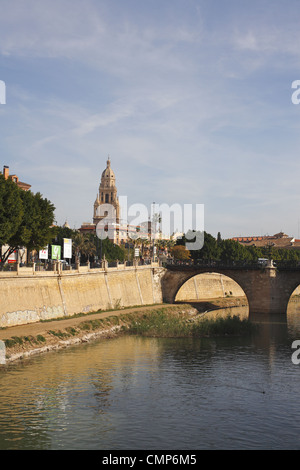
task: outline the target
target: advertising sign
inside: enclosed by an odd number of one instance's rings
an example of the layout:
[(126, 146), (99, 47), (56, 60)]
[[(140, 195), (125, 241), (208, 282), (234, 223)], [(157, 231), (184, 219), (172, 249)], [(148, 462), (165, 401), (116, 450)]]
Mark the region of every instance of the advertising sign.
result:
[(48, 258), (48, 247), (45, 248), (39, 251), (39, 259), (43, 259), (47, 260)]
[(14, 251), (13, 253), (9, 255), (8, 260), (7, 260), (9, 264), (14, 263), (18, 262), (17, 261), (17, 251)]
[(56, 245), (52, 245), (52, 249), (51, 254), (52, 259), (59, 260), (61, 259), (61, 246)]
[(64, 258), (72, 259), (72, 239), (63, 239), (63, 244), (64, 242), (63, 249), (63, 254)]

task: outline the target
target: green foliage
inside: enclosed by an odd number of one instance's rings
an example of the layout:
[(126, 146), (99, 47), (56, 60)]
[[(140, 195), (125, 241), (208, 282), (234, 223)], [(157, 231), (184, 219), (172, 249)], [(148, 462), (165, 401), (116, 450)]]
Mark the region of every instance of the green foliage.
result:
[(48, 333), (54, 336), (59, 338), (64, 339), (68, 338), (71, 335), (63, 331), (51, 330), (49, 330)]
[(191, 328), (193, 337), (210, 336), (237, 336), (249, 334), (255, 331), (257, 327), (247, 319), (242, 319), (236, 315), (229, 315), (226, 317), (221, 317), (214, 319), (203, 319), (193, 324)]
[[(234, 261), (253, 262), (257, 262), (258, 258), (271, 258), (275, 261), (287, 261), (296, 263), (300, 261), (300, 250), (282, 249), (277, 249), (266, 245), (265, 247), (257, 247), (253, 245), (247, 246), (242, 245), (237, 241), (230, 239), (222, 240), (219, 231), (217, 239), (216, 238), (204, 231), (204, 247), (200, 250), (191, 250), (190, 252), (192, 260), (219, 260), (227, 262)], [(185, 236), (181, 239), (177, 241), (177, 246), (183, 245), (188, 241)]]
[(143, 336), (160, 337), (192, 337), (197, 338), (211, 336), (243, 335), (252, 333), (257, 328), (247, 319), (242, 319), (237, 316), (220, 317), (215, 319), (207, 319), (199, 318), (192, 321), (179, 314), (169, 313), (164, 310), (155, 310), (146, 314), (139, 318), (133, 319), (128, 327), (128, 331), (132, 334)]
[(17, 185), (10, 179), (6, 180), (2, 174), (0, 174), (0, 245), (8, 244), (12, 236), (15, 235), (22, 220), (24, 212), (21, 196), (21, 192)]
[(54, 220), (54, 207), (51, 202), (46, 199), (43, 199), (40, 193), (33, 194), (31, 191), (21, 191), (20, 195), (23, 203), (24, 214), (21, 222), (15, 235), (11, 237), (10, 244), (14, 247), (25, 247), (31, 250), (38, 250), (45, 247), (50, 242), (53, 235), (51, 227)]
[(44, 248), (50, 241), (53, 235), (51, 226), (54, 220), (54, 207), (52, 203), (46, 199), (39, 193), (34, 194), (30, 191), (24, 191), (17, 186), (14, 182), (9, 179), (5, 180), (4, 176), (0, 174), (0, 245), (7, 245), (9, 247), (1, 257), (1, 262), (5, 263), (10, 254), (19, 248), (25, 247), (29, 250), (38, 250)]
[(229, 239), (225, 240), (221, 240), (223, 241), (220, 243), (220, 259), (223, 261), (241, 260), (245, 261), (249, 261), (250, 259), (250, 254), (249, 254), (247, 249), (239, 243), (236, 241)]
[(45, 337), (39, 334), (38, 336), (37, 334), (37, 338), (36, 338), (38, 342), (46, 342), (46, 341)]
[(21, 346), (27, 343), (34, 344), (45, 343), (46, 341), (45, 337), (41, 335), (37, 335), (37, 337), (34, 337), (30, 335), (31, 336), (20, 336), (22, 337), (13, 336), (9, 339), (4, 339), (5, 346), (8, 348), (12, 348), (17, 346)]
[(64, 238), (73, 240), (78, 232), (68, 227), (56, 227), (53, 231), (53, 238), (51, 242), (52, 244), (56, 244), (62, 246), (63, 246), (63, 240)]
[(61, 236), (66, 232), (58, 232), (58, 243), (62, 243), (62, 238), (72, 238), (73, 242), (72, 244), (75, 260), (90, 260), (90, 258), (94, 259), (96, 255), (100, 259), (105, 257), (107, 261), (124, 261), (126, 256), (126, 252), (125, 248), (114, 244), (109, 239), (101, 240), (94, 234), (85, 234), (72, 230), (68, 233), (68, 237)]
[(128, 328), (129, 333), (142, 336), (161, 337), (185, 337), (190, 335), (190, 325), (186, 322), (185, 318), (174, 314), (170, 314), (161, 309), (157, 310), (154, 310), (132, 320)]
[(179, 245), (172, 247), (171, 250), (170, 250), (173, 257), (178, 260), (189, 260), (191, 256), (190, 253), (190, 251), (186, 249), (183, 245)]
[(79, 232), (75, 232), (73, 236), (73, 240), (72, 245), (73, 253), (75, 256), (75, 261), (78, 262), (82, 255), (89, 259), (89, 257), (95, 254), (96, 252), (96, 248), (90, 236)]
[(127, 253), (125, 247), (116, 245), (107, 238), (108, 239), (102, 240), (102, 241), (95, 236), (95, 243), (97, 247), (97, 255), (100, 259), (101, 253), (103, 258), (105, 254), (106, 261), (114, 261), (118, 260), (122, 262), (126, 259)]
[[(190, 252), (192, 260), (208, 260), (219, 259), (221, 252), (220, 246), (215, 238), (211, 235), (204, 231), (204, 242), (203, 247), (199, 250), (191, 250)], [(191, 243), (194, 241), (190, 237), (187, 239), (185, 235), (179, 240), (178, 239), (177, 245), (184, 245), (187, 243)], [(196, 231), (195, 236), (196, 238)]]

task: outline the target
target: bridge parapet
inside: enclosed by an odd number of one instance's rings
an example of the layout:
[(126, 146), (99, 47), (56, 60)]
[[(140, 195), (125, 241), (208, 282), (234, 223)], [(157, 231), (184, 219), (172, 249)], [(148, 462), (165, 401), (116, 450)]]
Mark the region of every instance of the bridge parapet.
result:
[(256, 261), (253, 262), (241, 261), (203, 260), (180, 261), (176, 260), (171, 260), (162, 264), (167, 269), (174, 269), (199, 268), (207, 269), (205, 268), (226, 269), (243, 269), (247, 270), (252, 269), (262, 270), (268, 268), (275, 268), (278, 270), (288, 270), (300, 271), (300, 263), (295, 261), (279, 261), (269, 260), (264, 263)]

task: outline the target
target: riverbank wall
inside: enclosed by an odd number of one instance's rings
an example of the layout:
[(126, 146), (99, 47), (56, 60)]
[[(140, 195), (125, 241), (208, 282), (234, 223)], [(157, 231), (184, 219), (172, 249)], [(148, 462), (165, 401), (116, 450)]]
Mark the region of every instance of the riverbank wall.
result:
[(68, 272), (60, 274), (46, 273), (27, 274), (1, 273), (0, 280), (0, 328), (9, 327), (70, 316), (80, 313), (85, 313), (134, 306), (142, 306), (162, 303), (162, 295), (159, 276), (159, 267), (139, 266), (141, 267), (127, 267), (122, 269), (92, 270), (88, 272)]

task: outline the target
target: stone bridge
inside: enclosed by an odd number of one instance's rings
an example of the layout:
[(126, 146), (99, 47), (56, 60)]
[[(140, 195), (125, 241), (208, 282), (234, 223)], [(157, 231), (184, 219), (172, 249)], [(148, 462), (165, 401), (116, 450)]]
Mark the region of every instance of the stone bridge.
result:
[(167, 265), (161, 278), (162, 294), (164, 302), (171, 303), (175, 302), (176, 295), (182, 285), (189, 279), (197, 275), (204, 273), (219, 273), (227, 276), (237, 282), (244, 292), (247, 298), (249, 306), (249, 312), (257, 314), (285, 314), (289, 300), (293, 292), (300, 285), (300, 267), (285, 267), (281, 268), (275, 267), (271, 261), (268, 265), (263, 267), (258, 265), (246, 266), (224, 266), (218, 264), (209, 266), (193, 265), (189, 266), (181, 265)]

